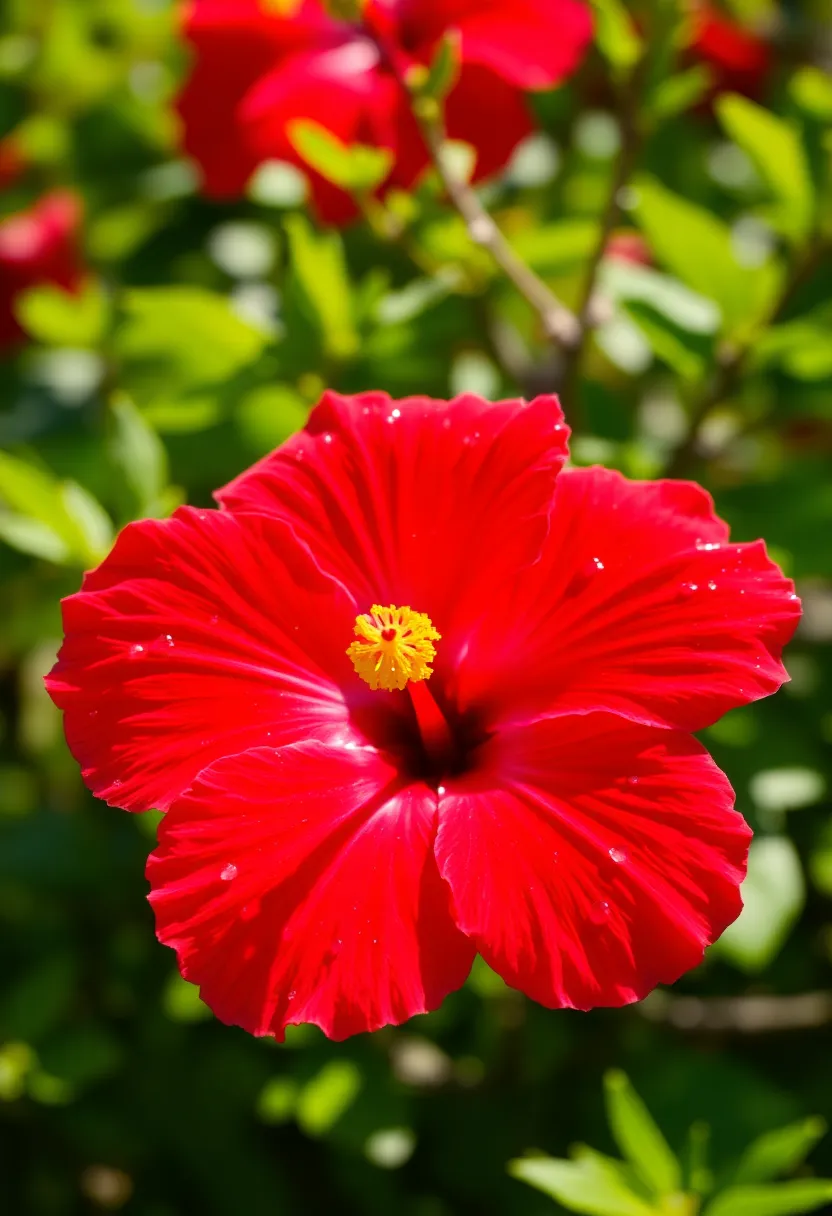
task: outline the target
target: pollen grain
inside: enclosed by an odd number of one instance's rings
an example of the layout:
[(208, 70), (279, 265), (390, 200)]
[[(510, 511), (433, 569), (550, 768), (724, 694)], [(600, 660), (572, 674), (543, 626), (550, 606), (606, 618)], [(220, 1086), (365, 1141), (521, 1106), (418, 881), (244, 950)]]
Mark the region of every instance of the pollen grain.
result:
[(346, 651), (357, 673), (372, 689), (403, 690), (409, 681), (417, 682), (429, 678), (432, 673), (431, 663), (436, 653), (433, 643), (441, 637), (426, 614), (414, 611), (408, 606), (401, 607), (373, 605), (368, 613), (359, 615), (355, 623), (356, 638)]

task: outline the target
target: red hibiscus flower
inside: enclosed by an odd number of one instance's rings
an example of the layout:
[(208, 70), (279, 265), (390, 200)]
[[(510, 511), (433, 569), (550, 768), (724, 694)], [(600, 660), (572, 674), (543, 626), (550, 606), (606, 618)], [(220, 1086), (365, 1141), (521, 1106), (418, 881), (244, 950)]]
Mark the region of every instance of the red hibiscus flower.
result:
[(611, 234), (608, 240), (604, 251), (605, 257), (638, 265), (651, 266), (653, 261), (650, 249), (642, 234), (634, 230), (626, 230), (622, 229)]
[(77, 238), (81, 215), (80, 203), (73, 194), (63, 191), (56, 191), (44, 196), (31, 208), (0, 221), (0, 350), (13, 346), (23, 337), (23, 332), (16, 318), (14, 308), (17, 297), (28, 288), (44, 283), (53, 284), (68, 291), (78, 290), (83, 278), (83, 274)]
[(768, 44), (754, 33), (737, 23), (707, 3), (695, 6), (692, 21), (692, 33), (688, 51), (692, 58), (707, 65), (713, 77), (711, 97), (726, 91), (738, 92), (753, 97), (760, 96), (771, 68), (771, 53)]
[[(268, 159), (283, 159), (305, 167), (289, 141), (286, 125), (297, 119), (315, 120), (347, 143), (360, 142), (391, 149), (396, 157), (387, 185), (410, 187), (428, 163), (428, 155), (399, 78), (416, 64), (429, 64), (440, 39), (450, 28), (460, 31), (462, 72), (446, 103), (449, 136), (471, 143), (477, 151), (476, 179), (492, 175), (506, 164), (514, 148), (531, 131), (531, 119), (522, 91), (551, 87), (578, 67), (591, 36), (590, 11), (580, 0), (368, 0), (360, 22), (337, 21), (327, 14), (320, 0), (302, 0), (291, 17), (258, 0), (190, 0), (184, 11), (183, 31), (195, 54), (192, 74), (179, 100), (186, 149), (201, 166), (206, 193), (218, 199), (239, 196), (256, 166)], [(354, 216), (354, 205), (346, 194), (310, 171), (315, 205), (322, 218), (339, 224)]]
[(160, 940), (176, 948), (183, 973), (223, 1021), (282, 1038), (286, 1024), (312, 1022), (337, 1039), (428, 1011), (463, 982), (476, 951), (507, 981), (547, 1006), (583, 1008), (629, 1003), (699, 963), (705, 949), (738, 914), (749, 836), (726, 779), (691, 735), (730, 708), (774, 692), (786, 677), (779, 656), (799, 617), (798, 597), (759, 543), (731, 544), (706, 492), (689, 482), (633, 482), (602, 468), (562, 471), (568, 435), (556, 397), (489, 403), (468, 394), (449, 403), (370, 392), (351, 398), (327, 393), (302, 432), (219, 493), (220, 510), (180, 509), (171, 520), (133, 523), (64, 609), (66, 639), (48, 685), (87, 783), (97, 795), (128, 810), (166, 809), (148, 871)]

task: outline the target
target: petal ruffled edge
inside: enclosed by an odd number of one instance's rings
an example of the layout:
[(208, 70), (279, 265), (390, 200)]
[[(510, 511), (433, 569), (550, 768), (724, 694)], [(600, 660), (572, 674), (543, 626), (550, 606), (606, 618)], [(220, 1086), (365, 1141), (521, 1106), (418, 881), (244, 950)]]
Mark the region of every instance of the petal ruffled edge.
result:
[(437, 795), (425, 786), (405, 784), (377, 752), (303, 743), (276, 750), (258, 749), (220, 761), (206, 770), (170, 810), (159, 828), (159, 844), (147, 867), (159, 940), (176, 950), (183, 977), (200, 986), (202, 998), (222, 1021), (282, 1040), (287, 1024), (313, 1023), (335, 1040), (396, 1023), (436, 1008), (448, 993), (462, 984), (473, 961), (474, 948), (452, 923), (448, 886), (440, 879), (433, 852)]
[(613, 715), (598, 714), (545, 721), (500, 735), (483, 748), (477, 771), (448, 781), (440, 804), (436, 851), (440, 872), (452, 888), (456, 923), (505, 982), (548, 1007), (585, 1009), (621, 1005), (641, 999), (659, 983), (671, 983), (702, 961), (704, 951), (738, 915), (742, 905), (739, 887), (745, 871), (751, 831), (734, 808), (731, 786), (702, 747), (688, 735), (629, 723)]

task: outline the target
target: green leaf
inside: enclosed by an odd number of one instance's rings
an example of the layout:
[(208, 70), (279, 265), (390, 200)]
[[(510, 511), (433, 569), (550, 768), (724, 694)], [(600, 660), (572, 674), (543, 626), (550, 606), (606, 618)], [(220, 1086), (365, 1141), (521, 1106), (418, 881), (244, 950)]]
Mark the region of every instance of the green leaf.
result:
[(124, 302), (125, 317), (117, 336), (118, 349), (125, 360), (152, 370), (154, 375), (170, 377), (177, 387), (225, 380), (258, 357), (268, 340), (263, 332), (238, 317), (227, 297), (200, 287), (185, 286), (130, 289)]
[(595, 19), (595, 39), (602, 54), (615, 69), (626, 71), (632, 68), (643, 54), (643, 43), (633, 20), (625, 5), (619, 0), (591, 0)]
[(772, 327), (762, 334), (754, 349), (753, 355), (755, 366), (762, 367), (774, 364), (796, 379), (808, 382), (825, 379), (832, 374), (832, 343), (828, 340), (832, 322), (832, 305), (823, 304), (800, 317), (781, 325)]
[(509, 234), (509, 239), (516, 253), (540, 274), (555, 277), (569, 274), (582, 267), (594, 251), (599, 239), (599, 228), (596, 221), (570, 218), (555, 222), (528, 228), (514, 234)]
[(746, 336), (772, 307), (781, 279), (779, 268), (771, 262), (752, 268), (741, 265), (736, 256), (730, 230), (722, 221), (703, 208), (673, 193), (652, 178), (643, 177), (636, 180), (633, 216), (645, 232), (651, 248), (666, 268), (696, 292), (714, 301), (722, 312), (723, 331), (734, 337)]
[(81, 543), (77, 550), (78, 555), (88, 563), (96, 564), (105, 556), (111, 545), (114, 537), (112, 521), (94, 496), (76, 482), (67, 481), (62, 484), (60, 493), (66, 516), (81, 538)]
[(71, 549), (56, 531), (40, 521), (27, 517), (4, 512), (0, 512), (0, 539), (17, 551), (58, 564), (65, 564), (71, 560)]
[(21, 551), (62, 563), (75, 561), (83, 565), (92, 565), (101, 560), (112, 542), (113, 528), (109, 517), (94, 497), (76, 482), (58, 480), (49, 473), (20, 458), (0, 452), (0, 501), (11, 510), (2, 516), (1, 535), (10, 544)]
[(655, 1216), (654, 1210), (630, 1190), (622, 1179), (614, 1161), (608, 1163), (598, 1154), (591, 1154), (574, 1161), (544, 1157), (533, 1157), (512, 1160), (508, 1166), (508, 1172), (514, 1177), (552, 1197), (569, 1210), (591, 1216)]
[(328, 181), (344, 190), (354, 193), (371, 192), (388, 177), (393, 161), (393, 154), (389, 149), (358, 144), (347, 145), (330, 131), (312, 120), (296, 119), (287, 124), (287, 134), (291, 145), (307, 164)]
[(827, 1126), (823, 1119), (815, 1117), (806, 1119), (762, 1135), (747, 1148), (741, 1159), (734, 1176), (735, 1182), (743, 1184), (765, 1182), (780, 1175), (790, 1173), (800, 1165), (818, 1141), (826, 1134)]
[(254, 365), (270, 341), (269, 335), (238, 316), (227, 296), (198, 287), (179, 286), (135, 289), (126, 292), (123, 319), (115, 334), (115, 345), (122, 362), (122, 383), (126, 392), (141, 407), (147, 421), (161, 430), (179, 431), (196, 430), (215, 422), (222, 412), (221, 398), (229, 393), (229, 381)]
[(777, 201), (778, 206), (773, 215), (778, 227), (793, 239), (799, 241), (811, 230), (814, 208), (813, 186), (807, 157), (799, 134), (787, 121), (739, 94), (725, 94), (716, 103), (717, 114), (729, 137), (742, 148)]
[(285, 220), (295, 279), (307, 308), (320, 332), (325, 353), (337, 358), (348, 358), (357, 352), (359, 341), (353, 318), (350, 282), (340, 235), (336, 232), (316, 232), (302, 215), (292, 215)]
[(113, 459), (136, 498), (140, 516), (157, 515), (158, 507), (168, 483), (169, 474), (167, 453), (164, 444), (142, 414), (125, 394), (118, 394), (109, 405), (114, 427), (110, 448)]
[(796, 71), (789, 84), (789, 91), (793, 100), (804, 112), (816, 121), (826, 124), (832, 123), (832, 80), (827, 72), (812, 66), (804, 66)]
[(297, 1082), (290, 1077), (274, 1077), (266, 1084), (260, 1094), (257, 1103), (257, 1113), (260, 1119), (267, 1124), (278, 1125), (290, 1122), (295, 1114), (299, 1089)]
[(684, 71), (663, 79), (655, 86), (649, 101), (649, 109), (654, 116), (661, 119), (668, 119), (691, 108), (703, 99), (712, 86), (713, 75), (705, 64), (698, 64)]
[(832, 1200), (832, 1181), (811, 1179), (764, 1186), (732, 1187), (719, 1194), (706, 1208), (704, 1216), (789, 1216), (816, 1211)]
[(599, 285), (603, 292), (617, 301), (636, 301), (651, 305), (679, 327), (695, 334), (712, 335), (718, 331), (720, 320), (719, 311), (712, 301), (692, 291), (674, 278), (660, 273), (651, 268), (617, 259), (604, 259), (599, 276)]
[(356, 1065), (349, 1060), (336, 1060), (325, 1066), (318, 1075), (305, 1085), (299, 1096), (297, 1104), (297, 1121), (302, 1130), (312, 1136), (320, 1136), (326, 1133), (342, 1116), (355, 1100), (362, 1085), (361, 1075)]
[(454, 86), (458, 78), (460, 69), (460, 38), (457, 30), (448, 30), (441, 39), (434, 54), (425, 82), (419, 89), (419, 94), (442, 102)]
[(604, 1079), (607, 1114), (613, 1136), (621, 1152), (651, 1191), (660, 1196), (677, 1192), (681, 1185), (681, 1171), (678, 1161), (646, 1107), (623, 1072), (610, 1070)]
[(740, 917), (727, 929), (713, 949), (730, 959), (735, 965), (752, 974), (763, 970), (775, 958), (803, 907), (805, 896), (805, 884), (800, 860), (794, 844), (786, 836), (769, 836), (756, 839), (751, 846), (747, 876), (742, 887), (744, 906)]
[(50, 346), (81, 348), (94, 348), (100, 345), (110, 321), (110, 302), (99, 282), (92, 280), (78, 293), (71, 293), (50, 285), (35, 286), (19, 296), (15, 302), (15, 312), (20, 322), (29, 335), (37, 341)]
[(170, 975), (162, 994), (162, 1006), (167, 1017), (175, 1022), (191, 1024), (210, 1019), (212, 1015), (211, 1010), (201, 999), (199, 987), (181, 977), (178, 971), (174, 971)]
[(683, 329), (650, 304), (640, 301), (631, 301), (624, 304), (624, 311), (634, 322), (647, 341), (654, 354), (687, 381), (697, 381), (703, 377), (709, 365), (712, 355), (712, 343)]

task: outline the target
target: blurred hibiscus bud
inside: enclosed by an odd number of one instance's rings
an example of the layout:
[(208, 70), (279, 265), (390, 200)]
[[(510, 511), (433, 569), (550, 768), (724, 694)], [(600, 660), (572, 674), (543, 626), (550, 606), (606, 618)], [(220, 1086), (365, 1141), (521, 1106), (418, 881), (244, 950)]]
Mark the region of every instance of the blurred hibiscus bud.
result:
[(55, 191), (47, 194), (27, 210), (13, 214), (0, 222), (0, 352), (16, 345), (24, 335), (15, 315), (15, 302), (20, 294), (38, 284), (50, 283), (72, 293), (79, 289), (84, 275), (78, 240), (81, 217), (81, 201), (69, 191)]
[(524, 92), (554, 87), (578, 67), (591, 38), (590, 8), (580, 0), (493, 0), (485, 6), (477, 0), (372, 0), (348, 5), (353, 20), (338, 19), (344, 4), (307, 0), (289, 7), (253, 0), (190, 0), (184, 11), (183, 32), (194, 53), (193, 69), (178, 102), (185, 149), (201, 167), (205, 194), (218, 199), (240, 197), (257, 166), (272, 159), (296, 163), (309, 174), (315, 211), (327, 222), (344, 223), (357, 213), (351, 196), (306, 166), (290, 139), (289, 128), (298, 120), (314, 121), (347, 145), (362, 144), (389, 149), (395, 157), (383, 187), (411, 188), (430, 160), (411, 107), (406, 80), (413, 78), (413, 69), (430, 66), (443, 39), (452, 29), (459, 35), (459, 74), (446, 99), (447, 136), (471, 144), (476, 151), (475, 180), (486, 178), (504, 168), (517, 144), (534, 128)]
[(12, 135), (0, 140), (0, 190), (7, 188), (17, 181), (25, 169), (26, 163), (22, 150), (16, 138)]
[(738, 92), (751, 97), (759, 96), (763, 90), (772, 65), (772, 54), (768, 43), (760, 36), (708, 4), (697, 4), (693, 10), (689, 54), (694, 60), (707, 66), (714, 81), (710, 97), (723, 92)]
[(634, 230), (619, 230), (611, 235), (605, 248), (605, 257), (613, 259), (646, 266), (652, 265), (653, 260), (648, 246), (642, 235)]

